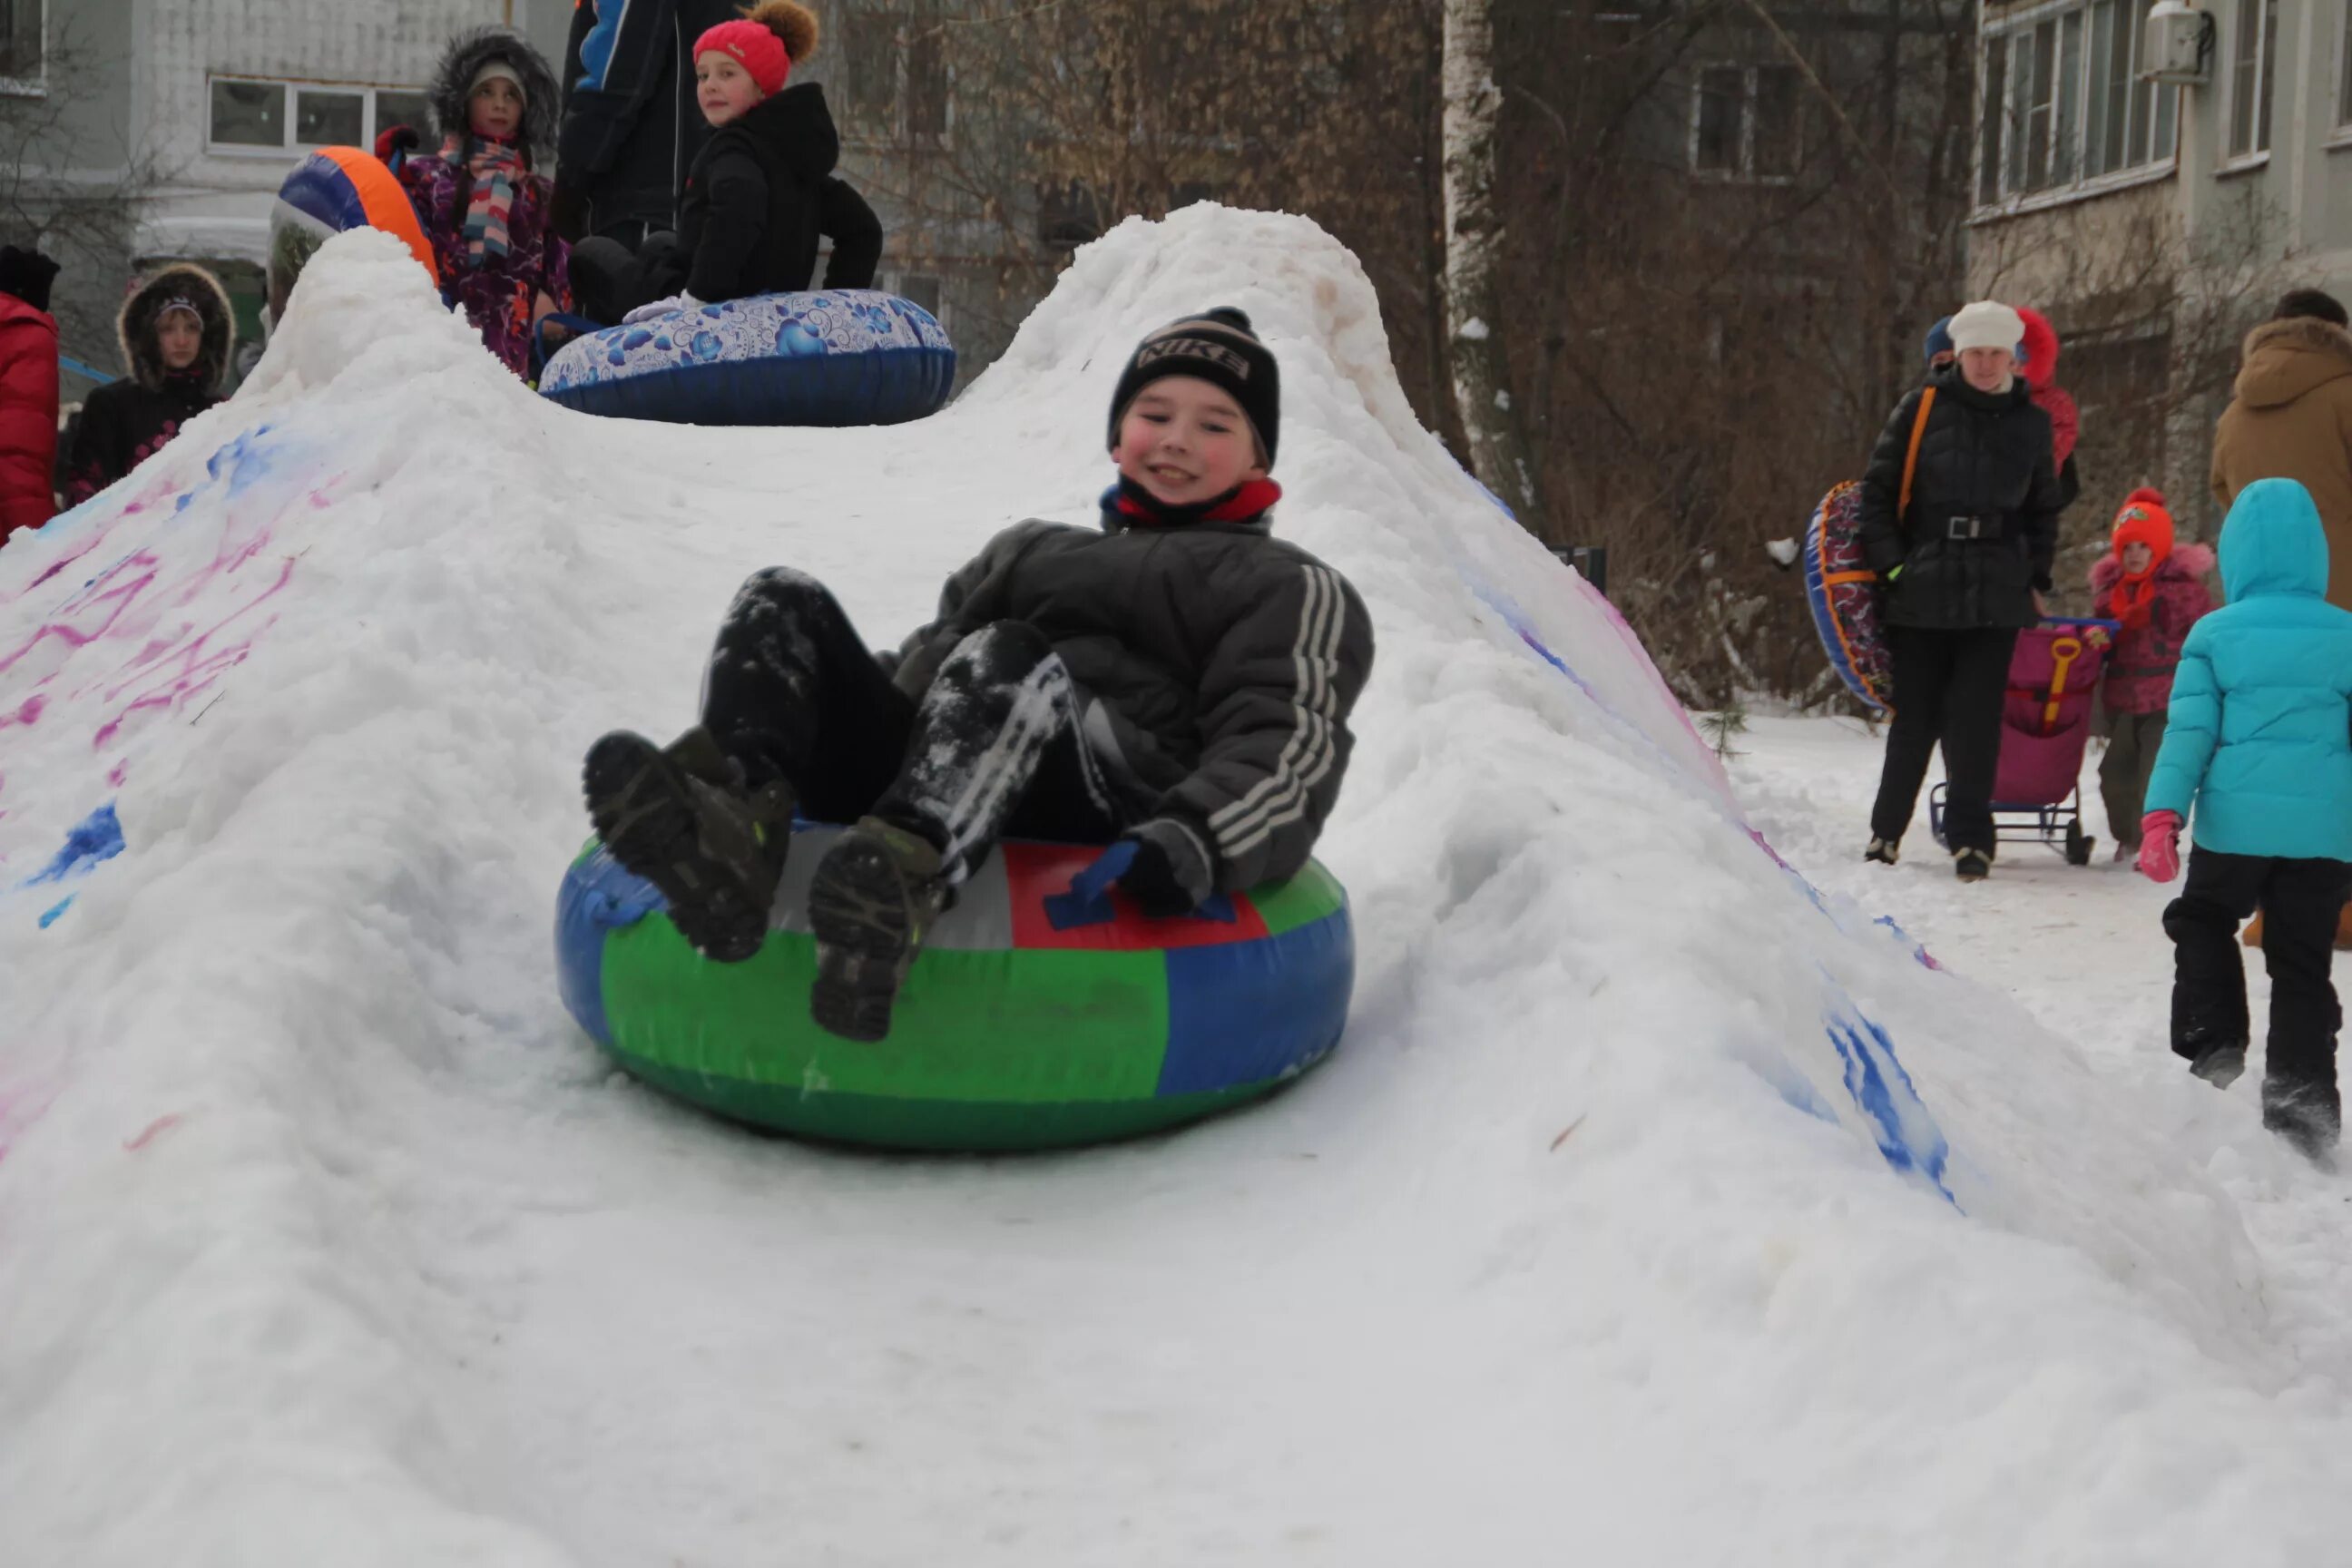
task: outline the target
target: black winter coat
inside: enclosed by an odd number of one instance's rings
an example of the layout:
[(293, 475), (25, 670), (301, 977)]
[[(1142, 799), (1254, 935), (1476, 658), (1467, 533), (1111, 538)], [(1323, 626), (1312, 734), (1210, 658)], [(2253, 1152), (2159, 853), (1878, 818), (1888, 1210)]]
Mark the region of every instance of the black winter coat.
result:
[(732, 0), (577, 0), (563, 66), (564, 98), (558, 143), (559, 234), (567, 241), (640, 222), (656, 230), (675, 229), (679, 222), (678, 197), (688, 169), (711, 134), (697, 105), (691, 47), (706, 29), (741, 16)]
[(811, 288), (823, 236), (835, 242), (823, 286), (829, 289), (870, 287), (880, 258), (883, 232), (872, 210), (850, 185), (832, 174), (839, 154), (839, 138), (818, 83), (787, 88), (715, 132), (688, 174), (681, 211), (678, 263), (687, 268), (684, 289), (704, 303)]
[(2022, 377), (2005, 395), (1980, 394), (1953, 367), (1934, 378), (1935, 401), (1920, 447), (1909, 511), (1896, 516), (1905, 460), (1923, 390), (1911, 393), (1898, 405), (1879, 438), (1863, 481), (1860, 531), (1868, 563), (1888, 585), (1886, 609), (1891, 624), (1927, 628), (2031, 627), (2038, 619), (2032, 595), (2050, 591), (2060, 503), (2049, 417), (2032, 404)]
[(1340, 574), (1301, 548), (1270, 537), (1268, 521), (1133, 527), (1107, 505), (1100, 529), (1029, 521), (1004, 531), (944, 586), (938, 618), (906, 639), (894, 676), (901, 689), (919, 696), (959, 641), (998, 620), (1024, 620), (1048, 638), (1081, 690), (1082, 730), (1137, 818), (1171, 817), (1189, 825), (1212, 855), (1216, 889), (1234, 892), (1301, 870), (1337, 798), (1353, 743), (1346, 721), (1372, 668), (1374, 632), (1361, 599)]

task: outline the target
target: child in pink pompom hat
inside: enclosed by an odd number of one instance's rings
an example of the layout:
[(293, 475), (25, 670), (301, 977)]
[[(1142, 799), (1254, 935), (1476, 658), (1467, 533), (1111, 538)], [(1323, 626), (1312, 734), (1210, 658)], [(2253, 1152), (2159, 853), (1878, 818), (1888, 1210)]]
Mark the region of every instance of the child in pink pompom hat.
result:
[(688, 170), (677, 236), (648, 238), (642, 255), (633, 258), (615, 242), (588, 239), (573, 251), (572, 281), (583, 312), (600, 322), (639, 321), (659, 314), (756, 295), (808, 289), (815, 275), (821, 238), (834, 241), (824, 289), (869, 288), (883, 247), (880, 224), (865, 200), (835, 173), (840, 141), (819, 84), (789, 85), (793, 68), (815, 51), (819, 30), (816, 16), (794, 0), (762, 0), (744, 16), (710, 27), (694, 44), (698, 104), (715, 133)]

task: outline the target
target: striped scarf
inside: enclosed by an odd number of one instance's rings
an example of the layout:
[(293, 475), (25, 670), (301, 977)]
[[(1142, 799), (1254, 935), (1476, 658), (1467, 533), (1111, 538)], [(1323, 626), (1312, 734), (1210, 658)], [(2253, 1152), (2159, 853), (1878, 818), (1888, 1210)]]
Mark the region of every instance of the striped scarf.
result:
[[(524, 170), (520, 152), (514, 142), (475, 135), (465, 142), (463, 162), (472, 179), (462, 228), (470, 266), (480, 267), (486, 260), (506, 258), (512, 248), (509, 226), (516, 190)], [(445, 160), (458, 162), (458, 139), (452, 136), (444, 150)]]

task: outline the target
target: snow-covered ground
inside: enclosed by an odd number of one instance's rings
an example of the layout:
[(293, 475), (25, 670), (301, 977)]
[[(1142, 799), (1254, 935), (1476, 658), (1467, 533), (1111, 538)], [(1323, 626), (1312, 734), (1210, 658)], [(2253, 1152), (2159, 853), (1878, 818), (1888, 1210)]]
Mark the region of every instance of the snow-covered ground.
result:
[[(991, 1563), (2304, 1563), (2336, 1560), (2352, 1531), (2341, 1195), (2163, 1056), (2160, 893), (2119, 873), (2008, 859), (1985, 888), (1959, 890), (1925, 858), (1872, 879), (1852, 856), (1875, 752), (1832, 725), (1759, 724), (1728, 784), (1607, 609), (1499, 514), (1410, 417), (1360, 270), (1309, 224), (1199, 206), (1089, 247), (1000, 363), (940, 417), (893, 430), (722, 432), (601, 422), (540, 404), (486, 358), (389, 241), (352, 236), (322, 251), (255, 380), (128, 482), (0, 558), (0, 1563), (90, 1565)], [(1285, 363), (1284, 530), (1349, 574), (1379, 621), (1380, 658), (1325, 859), (1353, 889), (1361, 946), (1354, 1024), (1334, 1060), (1263, 1107), (1170, 1137), (1079, 1155), (992, 1160), (872, 1158), (726, 1129), (612, 1074), (557, 1003), (549, 930), (555, 880), (582, 837), (576, 759), (602, 729), (684, 724), (711, 624), (745, 571), (782, 561), (824, 576), (877, 642), (923, 616), (943, 574), (1015, 518), (1090, 516), (1110, 384), (1141, 330), (1220, 301), (1249, 309)], [(73, 827), (111, 802), (127, 847), (97, 868), (38, 881)]]

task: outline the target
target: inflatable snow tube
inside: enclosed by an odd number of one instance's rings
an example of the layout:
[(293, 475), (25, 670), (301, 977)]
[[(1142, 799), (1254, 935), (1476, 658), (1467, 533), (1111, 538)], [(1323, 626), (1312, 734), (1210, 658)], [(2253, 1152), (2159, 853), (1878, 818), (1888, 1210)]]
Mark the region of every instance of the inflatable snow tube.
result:
[(842, 1040), (816, 1027), (808, 1012), (816, 960), (803, 908), (814, 867), (840, 828), (799, 826), (768, 940), (753, 960), (729, 965), (701, 959), (664, 916), (662, 896), (593, 845), (568, 870), (558, 899), (557, 942), (562, 998), (577, 1021), (630, 1074), (680, 1099), (738, 1121), (829, 1142), (915, 1150), (997, 1152), (1087, 1144), (1160, 1131), (1255, 1100), (1307, 1070), (1340, 1041), (1355, 967), (1352, 931), (1345, 892), (1319, 866), (1179, 920), (1149, 920), (1092, 884), (1100, 847), (1004, 842), (964, 888), (912, 965), (885, 1040), (870, 1045)]
[(1815, 510), (1807, 530), (1803, 557), (1807, 595), (1816, 629), (1832, 666), (1853, 694), (1874, 710), (1891, 713), (1892, 668), (1876, 574), (1866, 565), (1860, 536), (1861, 486), (1850, 480), (1834, 488)]
[(363, 227), (380, 228), (402, 240), (429, 274), (438, 277), (433, 255), (404, 188), (388, 167), (370, 153), (352, 147), (325, 147), (309, 155), (282, 183), (271, 216), (268, 288), (272, 318), (282, 318), (292, 287), (311, 255), (332, 235)]
[(541, 394), (572, 409), (601, 416), (709, 426), (849, 426), (894, 424), (922, 417), (942, 406), (953, 384), (956, 353), (945, 331), (928, 311), (897, 296), (876, 290), (827, 290), (758, 296), (672, 312), (635, 325), (604, 329), (573, 342), (551, 357), (540, 380)]

